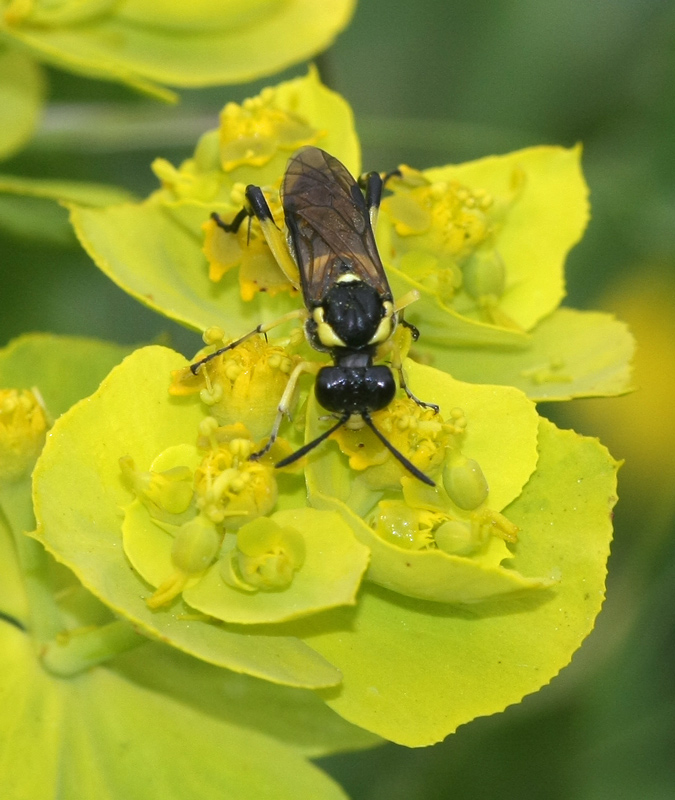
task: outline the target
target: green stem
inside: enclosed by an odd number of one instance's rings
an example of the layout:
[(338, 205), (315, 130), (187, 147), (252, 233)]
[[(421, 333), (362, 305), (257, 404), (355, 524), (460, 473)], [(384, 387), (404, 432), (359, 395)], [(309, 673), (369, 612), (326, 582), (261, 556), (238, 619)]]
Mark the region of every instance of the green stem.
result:
[(69, 677), (85, 671), (108, 660), (118, 654), (124, 652), (148, 641), (148, 639), (140, 634), (125, 620), (117, 620), (106, 625), (76, 630), (63, 633), (44, 647), (41, 653), (41, 659), (44, 667), (53, 674), (60, 677)]
[(3, 511), (13, 533), (18, 559), (21, 566), (29, 608), (29, 631), (38, 642), (49, 642), (64, 628), (60, 612), (55, 600), (49, 578), (49, 556), (42, 545), (25, 534), (35, 528), (32, 505), (30, 477), (21, 481), (0, 487), (0, 507)]

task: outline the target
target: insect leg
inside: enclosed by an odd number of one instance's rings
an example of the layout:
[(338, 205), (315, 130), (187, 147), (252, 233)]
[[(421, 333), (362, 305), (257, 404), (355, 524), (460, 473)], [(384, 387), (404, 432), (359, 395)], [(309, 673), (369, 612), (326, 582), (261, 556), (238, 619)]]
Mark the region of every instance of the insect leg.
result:
[(275, 466), (278, 468), (287, 466), (299, 459), (312, 450), (348, 421), (350, 414), (346, 414), (341, 417), (336, 424), (302, 447), (289, 456), (278, 462)]
[(258, 220), (263, 234), (273, 256), (286, 277), (297, 289), (300, 285), (300, 278), (298, 268), (288, 249), (286, 242), (282, 233), (276, 225), (268, 204), (260, 187), (253, 185), (248, 185), (245, 194), (250, 208), (250, 212)]
[[(407, 383), (403, 367), (403, 356), (400, 345), (394, 340), (392, 344), (391, 369), (397, 371), (399, 376), (399, 384), (409, 398), (415, 402), (419, 406), (432, 409), (435, 413), (439, 413), (439, 406), (435, 404), (426, 402), (419, 399), (410, 389)], [(401, 324), (405, 327), (411, 329), (413, 340), (417, 339), (419, 335), (417, 328), (401, 319)]]
[(410, 330), (411, 332), (412, 341), (415, 342), (419, 339), (420, 333), (418, 328), (414, 325), (406, 320), (402, 318), (400, 320), (400, 324), (404, 327)]
[(236, 233), (244, 219), (251, 216), (247, 208), (242, 208), (233, 219), (231, 223), (225, 223), (218, 213), (212, 212), (211, 217), (218, 226), (219, 227), (228, 233)]
[(265, 334), (269, 331), (285, 322), (297, 319), (305, 319), (309, 313), (303, 308), (293, 310), (271, 322), (258, 324), (258, 326), (241, 337), (198, 361), (190, 365), (191, 372), (196, 375), (201, 366), (223, 353), (235, 348), (256, 334)]
[(278, 405), (277, 414), (267, 444), (259, 451), (254, 453), (250, 456), (250, 460), (256, 460), (260, 458), (268, 452), (276, 440), (280, 426), (284, 416), (290, 417), (290, 411), (291, 405), (297, 384), (300, 377), (303, 373), (316, 373), (322, 365), (317, 362), (301, 361), (294, 369), (290, 376)]
[(427, 476), (413, 464), (377, 429), (368, 413), (362, 413), (362, 417), (364, 421), (375, 434), (378, 438), (399, 462), (415, 477), (424, 483), (433, 487), (437, 484)]
[(395, 312), (397, 313), (401, 311), (411, 304), (419, 299), (420, 295), (419, 291), (415, 289), (412, 289), (400, 298), (395, 304)]
[(360, 187), (365, 191), (365, 200), (372, 228), (375, 230), (377, 221), (377, 217), (381, 200), (382, 192), (387, 183), (392, 177), (401, 175), (400, 170), (394, 170), (382, 176), (376, 172), (370, 172), (360, 177), (358, 182)]

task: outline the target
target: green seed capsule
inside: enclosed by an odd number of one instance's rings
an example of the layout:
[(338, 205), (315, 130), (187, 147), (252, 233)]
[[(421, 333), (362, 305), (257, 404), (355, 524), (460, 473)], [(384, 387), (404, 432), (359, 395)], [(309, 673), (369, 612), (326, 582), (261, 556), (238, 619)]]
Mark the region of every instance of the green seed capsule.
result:
[(459, 520), (447, 520), (435, 531), (434, 538), (439, 549), (446, 553), (453, 555), (465, 556), (472, 555), (480, 547), (481, 543), (476, 536), (472, 527), (471, 523)]
[(193, 520), (182, 525), (175, 538), (172, 549), (171, 557), (176, 568), (187, 574), (192, 574), (201, 572), (210, 566), (218, 551), (221, 541), (221, 537), (213, 523), (208, 519), (201, 515)]
[(489, 488), (486, 479), (480, 466), (474, 459), (470, 459), (460, 456), (445, 466), (443, 474), (443, 484), (449, 496), (458, 507), (467, 510), (473, 510), (482, 504), (488, 496)]

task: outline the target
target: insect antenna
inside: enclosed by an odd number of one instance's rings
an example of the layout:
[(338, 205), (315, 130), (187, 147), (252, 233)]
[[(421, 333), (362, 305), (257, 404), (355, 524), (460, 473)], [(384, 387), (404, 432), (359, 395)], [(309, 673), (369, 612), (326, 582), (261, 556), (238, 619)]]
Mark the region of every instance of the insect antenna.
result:
[(287, 466), (293, 463), (305, 455), (312, 450), (347, 422), (351, 415), (347, 414), (342, 416), (337, 423), (319, 436), (290, 455), (275, 464), (275, 467), (279, 468)]
[(364, 421), (396, 459), (414, 476), (424, 483), (435, 488), (436, 483), (432, 480), (420, 470), (389, 442), (385, 436), (376, 428), (368, 412), (360, 412)]

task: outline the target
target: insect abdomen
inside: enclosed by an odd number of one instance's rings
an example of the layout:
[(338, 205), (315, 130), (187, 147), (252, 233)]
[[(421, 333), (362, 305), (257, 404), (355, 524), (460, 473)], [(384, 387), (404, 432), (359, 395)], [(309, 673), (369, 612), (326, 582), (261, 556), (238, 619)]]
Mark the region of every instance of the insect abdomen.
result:
[(329, 411), (342, 414), (347, 413), (356, 414), (377, 411), (389, 405), (394, 398), (396, 391), (396, 383), (390, 368), (384, 365), (372, 365), (367, 367), (354, 367), (332, 366), (323, 367), (318, 373), (315, 386), (316, 399), (322, 407)]

